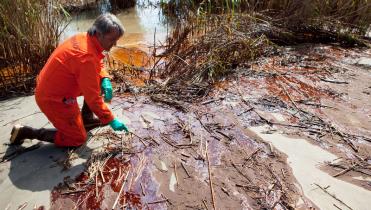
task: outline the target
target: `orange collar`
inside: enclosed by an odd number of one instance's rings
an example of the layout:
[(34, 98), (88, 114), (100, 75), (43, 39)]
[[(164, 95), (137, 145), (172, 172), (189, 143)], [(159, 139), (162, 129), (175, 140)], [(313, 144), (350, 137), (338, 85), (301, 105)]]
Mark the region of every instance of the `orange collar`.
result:
[(104, 58), (105, 57), (103, 53), (104, 49), (103, 48), (99, 42), (96, 36), (93, 36), (87, 35), (88, 37), (88, 39), (90, 39), (94, 45), (96, 50), (97, 50), (97, 54), (100, 58)]

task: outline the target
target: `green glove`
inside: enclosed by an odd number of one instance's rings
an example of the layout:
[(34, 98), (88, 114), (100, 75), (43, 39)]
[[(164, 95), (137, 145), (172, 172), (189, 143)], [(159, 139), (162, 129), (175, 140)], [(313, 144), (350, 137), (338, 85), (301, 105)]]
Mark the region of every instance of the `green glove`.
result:
[(104, 96), (104, 101), (106, 102), (110, 102), (112, 98), (112, 91), (113, 89), (109, 78), (103, 78), (101, 82), (101, 91)]
[(114, 120), (112, 120), (109, 124), (115, 132), (116, 131), (120, 131), (124, 130), (125, 132), (129, 133), (129, 131), (125, 124), (117, 119), (116, 117)]

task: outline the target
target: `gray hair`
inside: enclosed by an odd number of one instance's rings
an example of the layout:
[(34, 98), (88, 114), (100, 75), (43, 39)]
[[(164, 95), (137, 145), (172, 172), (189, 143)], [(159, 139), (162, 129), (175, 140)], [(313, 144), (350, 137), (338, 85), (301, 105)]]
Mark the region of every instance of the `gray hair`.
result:
[(119, 19), (114, 15), (110, 13), (106, 13), (101, 15), (95, 20), (95, 21), (93, 25), (88, 29), (87, 33), (91, 36), (96, 35), (96, 33), (105, 34), (110, 33), (112, 30), (117, 29), (121, 37), (124, 34), (125, 30)]

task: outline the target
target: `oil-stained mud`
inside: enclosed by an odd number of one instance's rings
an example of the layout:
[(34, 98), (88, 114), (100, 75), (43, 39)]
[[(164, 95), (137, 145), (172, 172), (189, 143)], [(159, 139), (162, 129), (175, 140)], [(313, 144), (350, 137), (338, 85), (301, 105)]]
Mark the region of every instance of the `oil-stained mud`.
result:
[[(166, 104), (153, 101), (145, 92), (141, 92), (146, 76), (124, 74), (131, 86), (138, 88), (136, 94), (118, 92), (111, 106), (127, 124), (132, 134), (127, 136), (104, 129), (98, 130), (94, 135), (92, 141), (103, 141), (104, 145), (89, 162), (85, 173), (78, 178), (69, 180), (53, 191), (52, 200), (52, 208), (57, 209), (62, 206), (98, 209), (112, 208), (117, 198), (116, 209), (126, 207), (136, 209), (200, 209), (204, 208), (231, 209), (304, 209), (321, 207), (364, 208), (364, 199), (357, 203), (357, 196), (344, 198), (343, 193), (339, 187), (346, 186), (358, 192), (369, 191), (369, 158), (370, 146), (368, 141), (371, 122), (369, 118), (370, 102), (360, 92), (368, 90), (366, 81), (371, 81), (369, 69), (350, 62), (366, 52), (346, 51), (334, 47), (319, 46), (311, 49), (288, 49), (282, 58), (267, 58), (248, 69), (233, 76), (229, 81), (218, 83), (213, 91), (199, 103), (182, 103), (188, 109), (184, 112)], [(285, 142), (302, 143), (311, 148), (315, 148), (339, 159), (333, 163), (331, 158), (317, 159), (303, 155), (309, 159), (302, 160), (289, 149), (299, 153), (294, 147), (281, 147), (282, 143), (273, 133), (280, 133)], [(307, 173), (319, 172), (307, 177), (297, 171), (305, 165), (305, 161), (310, 161)], [(268, 125), (268, 129), (256, 131), (252, 127)], [(101, 166), (101, 170), (93, 170), (95, 165)], [(125, 184), (122, 177), (128, 175)], [(344, 117), (353, 112), (350, 118)], [(349, 178), (349, 174), (355, 178)]]

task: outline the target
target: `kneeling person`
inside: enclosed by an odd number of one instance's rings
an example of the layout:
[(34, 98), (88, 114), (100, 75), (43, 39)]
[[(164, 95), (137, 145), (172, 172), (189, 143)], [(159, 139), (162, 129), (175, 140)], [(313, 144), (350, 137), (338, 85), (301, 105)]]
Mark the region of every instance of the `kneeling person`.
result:
[[(86, 142), (87, 136), (86, 132), (96, 127), (109, 124), (114, 130), (119, 131), (123, 130), (129, 132), (125, 124), (116, 118), (105, 103), (111, 101), (112, 97), (112, 88), (108, 74), (103, 68), (103, 50), (108, 51), (116, 44), (118, 40), (124, 33), (124, 28), (118, 19), (112, 14), (107, 13), (98, 17), (87, 33), (81, 33), (70, 38), (56, 48), (41, 71), (37, 78), (37, 84), (35, 92), (35, 98), (38, 106), (55, 128), (51, 129), (47, 128), (36, 129), (28, 126), (16, 125), (12, 128), (10, 140), (11, 144), (22, 144), (25, 139), (37, 139), (42, 141), (53, 142), (56, 146), (67, 147), (80, 146)], [(84, 96), (84, 102), (81, 112), (75, 99), (79, 96)], [(98, 116), (98, 118), (94, 118), (94, 114)]]

